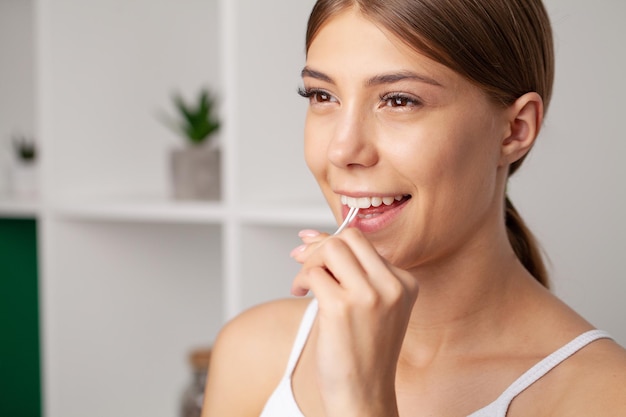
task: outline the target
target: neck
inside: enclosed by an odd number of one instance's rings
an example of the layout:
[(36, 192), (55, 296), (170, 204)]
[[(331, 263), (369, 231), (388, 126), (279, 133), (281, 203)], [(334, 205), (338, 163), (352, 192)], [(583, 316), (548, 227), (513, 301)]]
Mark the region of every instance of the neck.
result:
[(425, 365), (433, 361), (442, 354), (467, 353), (478, 346), (482, 340), (497, 340), (510, 326), (512, 319), (518, 316), (513, 312), (525, 304), (523, 295), (537, 290), (539, 286), (517, 259), (507, 240), (505, 244), (499, 242), (487, 248), (483, 245), (477, 245), (475, 250), (467, 249), (462, 253), (456, 255), (452, 261), (449, 258), (439, 264), (424, 266), (413, 271), (420, 286), (420, 292), (414, 308), (405, 339), (405, 351), (410, 352), (413, 363)]

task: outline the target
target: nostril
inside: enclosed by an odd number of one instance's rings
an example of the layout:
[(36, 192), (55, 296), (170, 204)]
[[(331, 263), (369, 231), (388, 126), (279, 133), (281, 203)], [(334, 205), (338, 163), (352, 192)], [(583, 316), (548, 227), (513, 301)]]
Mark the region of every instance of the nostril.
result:
[(327, 156), (330, 162), (337, 167), (346, 168), (369, 167), (375, 165), (378, 161), (378, 153), (374, 144), (366, 135), (358, 133), (345, 133), (335, 135), (329, 143), (327, 151)]

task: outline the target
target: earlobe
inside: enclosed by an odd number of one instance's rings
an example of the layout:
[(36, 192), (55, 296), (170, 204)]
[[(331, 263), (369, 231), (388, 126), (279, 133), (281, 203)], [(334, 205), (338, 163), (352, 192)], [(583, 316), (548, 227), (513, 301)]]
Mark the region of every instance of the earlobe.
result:
[(523, 95), (512, 104), (509, 109), (508, 128), (507, 135), (502, 142), (501, 153), (501, 165), (509, 165), (523, 158), (531, 149), (540, 130), (543, 119), (543, 100), (539, 94), (532, 92)]

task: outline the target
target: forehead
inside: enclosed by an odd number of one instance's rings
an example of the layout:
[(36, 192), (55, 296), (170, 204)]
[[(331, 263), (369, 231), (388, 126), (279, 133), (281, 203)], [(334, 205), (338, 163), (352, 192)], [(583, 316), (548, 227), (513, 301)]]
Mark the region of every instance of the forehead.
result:
[(360, 74), (365, 76), (392, 71), (416, 72), (437, 80), (441, 84), (456, 84), (459, 80), (459, 75), (445, 66), (436, 62), (415, 50), (393, 34), (362, 15), (357, 9), (349, 9), (338, 14), (329, 19), (321, 28), (313, 40), (307, 53), (307, 65), (325, 72), (331, 71), (340, 74), (344, 72), (349, 72), (352, 79)]

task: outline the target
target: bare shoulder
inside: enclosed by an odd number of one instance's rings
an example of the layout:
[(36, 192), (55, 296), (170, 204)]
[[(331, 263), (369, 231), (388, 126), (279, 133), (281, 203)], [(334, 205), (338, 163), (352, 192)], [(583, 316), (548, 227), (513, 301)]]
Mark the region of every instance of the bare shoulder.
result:
[(228, 416), (239, 417), (259, 415), (267, 399), (282, 377), (290, 351), (302, 317), (310, 299), (285, 299), (262, 304), (248, 309), (227, 323), (220, 332), (214, 345), (209, 371), (203, 417)]
[(626, 349), (609, 339), (600, 339), (583, 349), (567, 361), (569, 365), (564, 369), (562, 377), (565, 382), (565, 389), (555, 415), (572, 416), (616, 416), (626, 415)]

